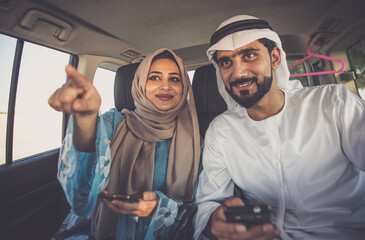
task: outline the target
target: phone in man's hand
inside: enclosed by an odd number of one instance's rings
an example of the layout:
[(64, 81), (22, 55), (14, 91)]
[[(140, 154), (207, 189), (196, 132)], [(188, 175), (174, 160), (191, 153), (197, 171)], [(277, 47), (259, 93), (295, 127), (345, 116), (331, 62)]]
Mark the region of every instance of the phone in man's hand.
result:
[(252, 205), (248, 206), (224, 206), (223, 210), (226, 218), (228, 222), (238, 222), (242, 223), (248, 228), (253, 227), (251, 226), (259, 225), (267, 223), (271, 223), (271, 219), (270, 214), (271, 210), (270, 206), (264, 205)]
[(143, 194), (135, 194), (131, 195), (127, 194), (111, 194), (103, 192), (100, 192), (99, 195), (100, 198), (104, 198), (110, 201), (114, 200), (118, 200), (128, 202), (138, 202), (139, 199), (143, 199)]

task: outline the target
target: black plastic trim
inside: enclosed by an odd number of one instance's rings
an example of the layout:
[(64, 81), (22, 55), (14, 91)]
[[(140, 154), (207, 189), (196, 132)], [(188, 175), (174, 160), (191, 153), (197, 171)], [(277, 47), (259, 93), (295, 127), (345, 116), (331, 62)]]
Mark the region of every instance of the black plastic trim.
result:
[(12, 163), (13, 153), (13, 138), (14, 122), (14, 118), (16, 98), (18, 82), (19, 72), (22, 57), (22, 53), (24, 45), (24, 41), (19, 39), (18, 39), (14, 58), (12, 74), (11, 81), (9, 97), (8, 113), (7, 117), (7, 121), (6, 144), (6, 164), (7, 166), (11, 164)]

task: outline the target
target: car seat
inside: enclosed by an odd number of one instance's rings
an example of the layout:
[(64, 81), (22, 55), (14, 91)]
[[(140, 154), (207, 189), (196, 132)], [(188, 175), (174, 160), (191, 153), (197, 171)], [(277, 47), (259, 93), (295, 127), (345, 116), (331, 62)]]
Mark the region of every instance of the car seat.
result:
[(227, 110), (227, 106), (225, 102), (221, 96), (218, 90), (217, 82), (216, 77), (216, 70), (212, 64), (203, 66), (196, 69), (194, 74), (192, 86), (196, 105), (199, 123), (200, 131), (201, 136), (204, 137), (206, 131), (211, 121), (218, 115)]
[(135, 73), (139, 65), (139, 63), (133, 63), (135, 64), (124, 65), (126, 66), (121, 66), (117, 71), (115, 76), (114, 91), (114, 103), (116, 108), (120, 111), (125, 108), (129, 109), (130, 110), (134, 110), (135, 108), (134, 101), (131, 92), (132, 81), (133, 81)]

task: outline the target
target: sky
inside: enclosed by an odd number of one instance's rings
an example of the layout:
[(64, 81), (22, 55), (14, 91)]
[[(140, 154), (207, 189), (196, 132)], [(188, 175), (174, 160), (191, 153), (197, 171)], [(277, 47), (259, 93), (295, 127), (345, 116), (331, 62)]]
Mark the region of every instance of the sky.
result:
[[(16, 40), (12, 38), (4, 36), (5, 35), (0, 34), (0, 89), (0, 112), (8, 111), (7, 110), (7, 105), (8, 101), (10, 84), (11, 72), (12, 69), (15, 50), (16, 44)], [(6, 108), (4, 111), (5, 106)]]

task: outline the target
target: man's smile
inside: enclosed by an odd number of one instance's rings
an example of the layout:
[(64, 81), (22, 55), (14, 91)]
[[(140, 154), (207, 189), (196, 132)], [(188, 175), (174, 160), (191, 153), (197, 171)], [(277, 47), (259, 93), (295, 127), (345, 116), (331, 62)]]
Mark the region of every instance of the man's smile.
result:
[(256, 83), (257, 78), (256, 77), (252, 77), (252, 78), (241, 79), (235, 80), (229, 83), (231, 87), (236, 87), (239, 91), (248, 90), (255, 81)]
[(247, 81), (249, 82), (245, 82), (241, 84), (237, 84), (235, 85), (238, 89), (239, 91), (246, 90), (255, 82), (253, 81)]

